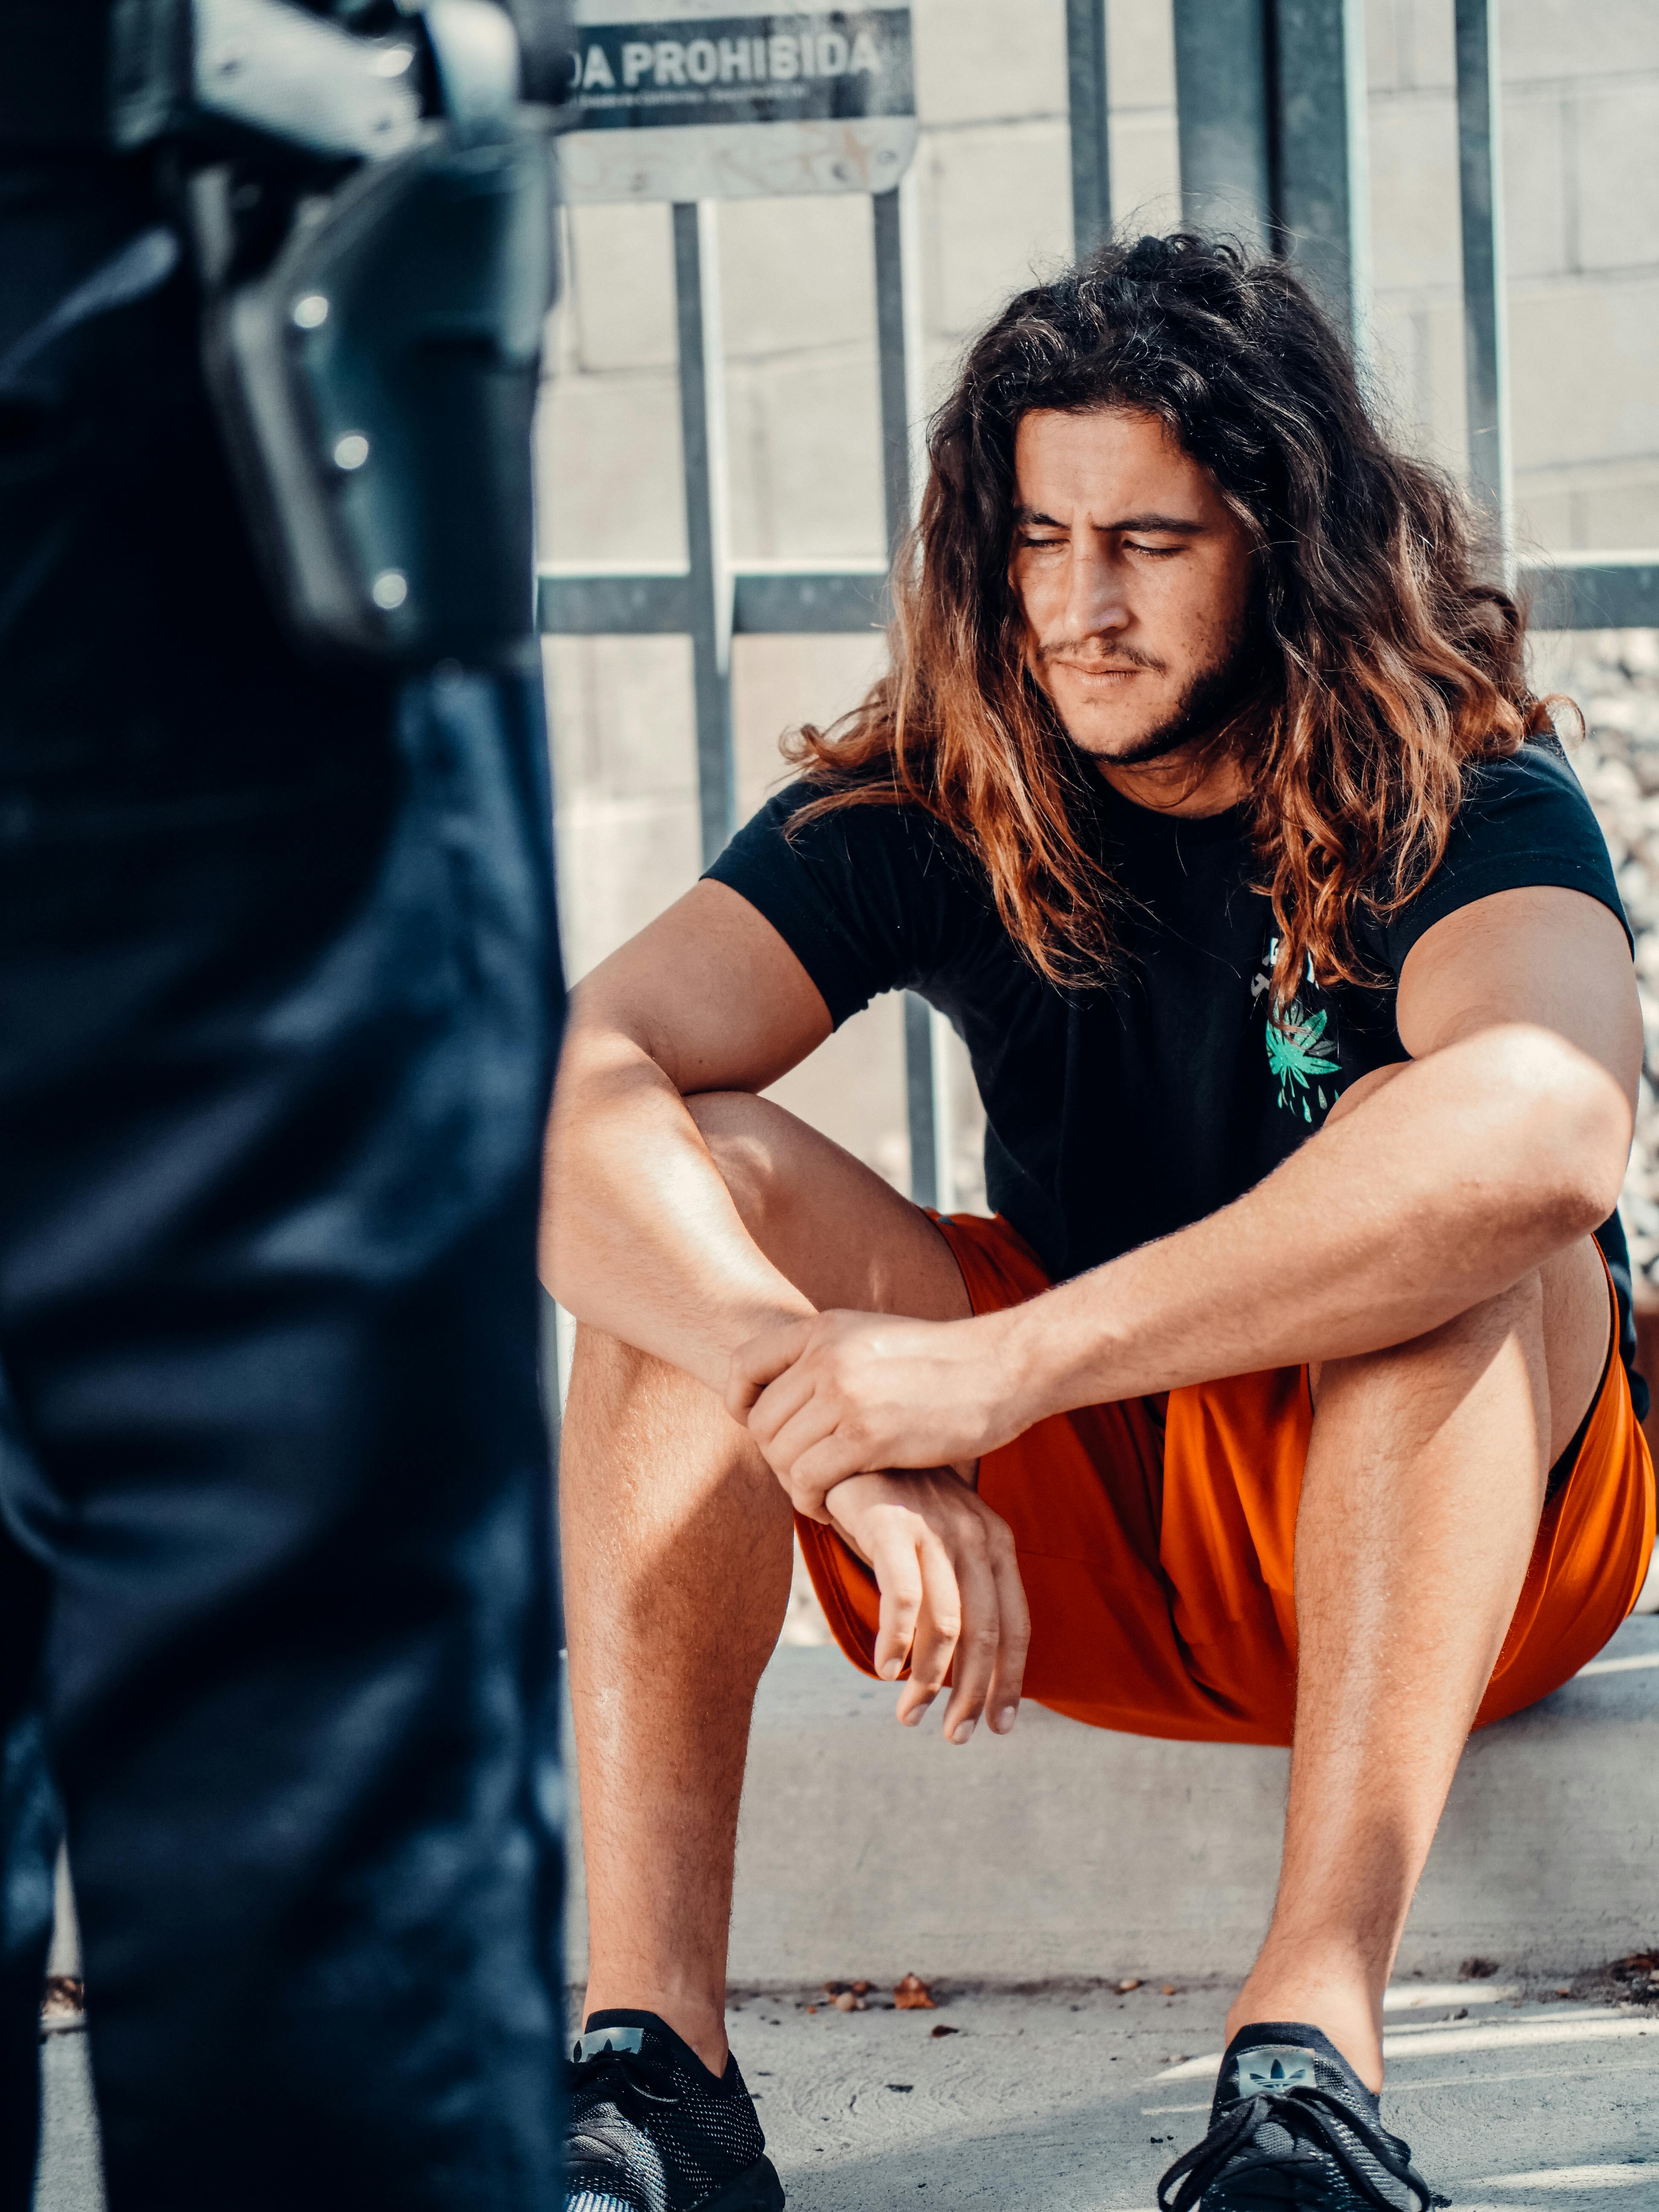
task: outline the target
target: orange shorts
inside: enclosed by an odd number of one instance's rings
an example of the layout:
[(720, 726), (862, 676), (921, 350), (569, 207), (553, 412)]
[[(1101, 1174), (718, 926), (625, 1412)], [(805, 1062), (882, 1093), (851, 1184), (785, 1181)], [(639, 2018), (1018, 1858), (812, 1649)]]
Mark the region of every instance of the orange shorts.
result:
[[(1164, 1738), (1274, 1744), (1291, 1741), (1295, 1695), (1294, 1534), (1312, 1410), (1305, 1367), (1289, 1367), (1172, 1391), (1163, 1425), (1144, 1399), (1098, 1406), (1048, 1417), (981, 1461), (979, 1492), (1012, 1528), (1034, 1627), (1024, 1693), (1052, 1709), (1096, 1726)], [(1618, 1356), (1612, 1356), (1571, 1475), (1547, 1504), (1523, 1590), (1475, 1724), (1483, 1725), (1527, 1706), (1562, 1684), (1603, 1646), (1638, 1595), (1655, 1538), (1655, 1473)], [(1004, 1310), (1049, 1287), (1040, 1261), (1004, 1219), (963, 1215), (940, 1219), (977, 1313)], [(804, 1554), (831, 1630), (848, 1658), (870, 1674), (879, 1606), (873, 1577), (826, 1526), (798, 1518)]]

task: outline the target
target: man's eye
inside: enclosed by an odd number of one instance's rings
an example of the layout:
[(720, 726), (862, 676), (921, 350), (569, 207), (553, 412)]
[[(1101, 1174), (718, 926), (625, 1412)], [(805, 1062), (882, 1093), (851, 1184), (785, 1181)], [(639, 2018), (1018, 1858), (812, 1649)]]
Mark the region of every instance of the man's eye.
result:
[(1068, 542), (1066, 538), (1057, 537), (1040, 538), (1027, 535), (1022, 538), (1022, 545), (1029, 550), (1063, 549)]
[(1133, 541), (1125, 540), (1125, 549), (1157, 559), (1168, 558), (1185, 549), (1181, 546), (1153, 546)]

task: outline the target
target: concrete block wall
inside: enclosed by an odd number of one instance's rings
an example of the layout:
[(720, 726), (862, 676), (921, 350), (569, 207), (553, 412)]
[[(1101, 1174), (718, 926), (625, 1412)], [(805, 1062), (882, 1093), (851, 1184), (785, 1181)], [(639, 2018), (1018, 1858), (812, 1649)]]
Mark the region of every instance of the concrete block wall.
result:
[[(1515, 453), (1522, 544), (1537, 550), (1659, 545), (1659, 8), (1644, 0), (1503, 0), (1501, 17)], [(732, 548), (739, 559), (878, 556), (882, 545), (872, 240), (867, 202), (854, 198), (728, 204), (720, 213)], [(937, 398), (964, 340), (1008, 293), (1071, 252), (1063, 0), (915, 0), (917, 88), (922, 131), (915, 167), (927, 391)], [(674, 562), (684, 558), (669, 210), (632, 207), (578, 209), (568, 220), (571, 274), (540, 430), (543, 557), (576, 562)], [(696, 880), (697, 860), (689, 647), (680, 640), (562, 640), (549, 643), (568, 956), (579, 975)], [(1461, 468), (1464, 433), (1451, 0), (1368, 0), (1366, 12), (1373, 234), (1372, 371), (1380, 404), (1412, 449)], [(1180, 220), (1170, 0), (1108, 0), (1113, 204), (1120, 223), (1158, 231)], [(844, 712), (880, 665), (880, 640), (869, 638), (739, 639), (734, 651), (734, 711), (744, 811), (781, 775), (775, 741), (786, 726)], [(871, 1008), (780, 1088), (779, 1095), (898, 1183), (907, 1174), (898, 1007), (890, 1000)], [(964, 1065), (954, 1071), (958, 1201), (979, 1203), (977, 1106)]]
[[(1514, 456), (1522, 551), (1648, 548), (1659, 539), (1659, 12), (1645, 0), (1503, 0), (1499, 23), (1504, 84), (1504, 159)], [(1451, 0), (1367, 0), (1376, 364), (1400, 428), (1417, 448), (1455, 468), (1464, 445), (1454, 59)]]

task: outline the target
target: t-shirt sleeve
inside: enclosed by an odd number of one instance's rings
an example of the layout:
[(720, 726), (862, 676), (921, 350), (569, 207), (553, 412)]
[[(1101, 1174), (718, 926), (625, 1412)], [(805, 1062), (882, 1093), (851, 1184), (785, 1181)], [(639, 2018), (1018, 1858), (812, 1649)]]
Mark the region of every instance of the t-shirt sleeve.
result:
[(788, 832), (790, 819), (817, 794), (811, 786), (797, 783), (775, 796), (738, 833), (705, 874), (746, 898), (782, 936), (819, 990), (836, 1027), (884, 991), (923, 982), (960, 945), (962, 932), (951, 928), (951, 909), (960, 898), (954, 869), (932, 821), (913, 809), (876, 804), (847, 805)]
[(1388, 965), (1397, 977), (1412, 947), (1430, 927), (1455, 910), (1502, 890), (1534, 886), (1562, 887), (1583, 892), (1607, 906), (1630, 935), (1610, 855), (1589, 802), (1569, 763), (1554, 751), (1530, 742), (1511, 757), (1477, 765), (1469, 773), (1443, 861), (1418, 892), (1382, 928)]

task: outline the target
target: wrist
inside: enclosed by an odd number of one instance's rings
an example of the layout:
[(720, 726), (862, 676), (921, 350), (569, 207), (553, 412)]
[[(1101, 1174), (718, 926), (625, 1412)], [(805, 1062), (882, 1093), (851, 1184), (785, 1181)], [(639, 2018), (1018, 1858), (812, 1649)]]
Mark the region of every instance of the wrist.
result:
[(1011, 1435), (1021, 1433), (1050, 1412), (1052, 1338), (1036, 1309), (1043, 1301), (1038, 1298), (981, 1319), (989, 1337), (990, 1370), (997, 1378), (998, 1408), (994, 1427)]
[[(1080, 1301), (1066, 1294), (1076, 1285), (1061, 1285), (995, 1316), (1007, 1327), (1000, 1355), (1022, 1428), (1057, 1413), (1113, 1398), (1111, 1375), (1114, 1333), (1109, 1319), (1097, 1310), (1084, 1316), (1074, 1311)], [(1103, 1269), (1089, 1278), (1091, 1309), (1100, 1306)], [(1079, 1322), (1086, 1319), (1087, 1328), (1079, 1332)]]
[(697, 1331), (696, 1359), (679, 1361), (718, 1395), (725, 1395), (735, 1353), (757, 1338), (779, 1328), (816, 1319), (817, 1309), (796, 1292), (775, 1297), (763, 1297), (710, 1306)]

